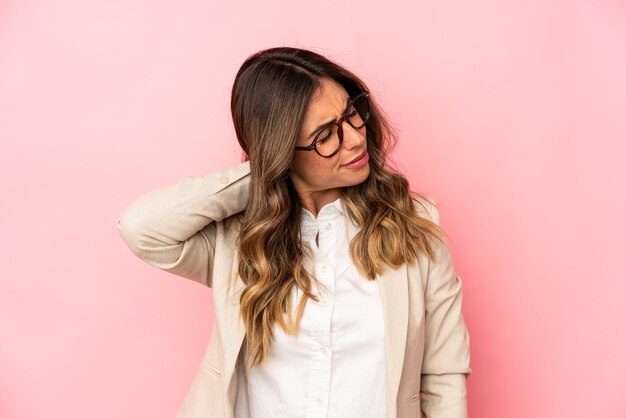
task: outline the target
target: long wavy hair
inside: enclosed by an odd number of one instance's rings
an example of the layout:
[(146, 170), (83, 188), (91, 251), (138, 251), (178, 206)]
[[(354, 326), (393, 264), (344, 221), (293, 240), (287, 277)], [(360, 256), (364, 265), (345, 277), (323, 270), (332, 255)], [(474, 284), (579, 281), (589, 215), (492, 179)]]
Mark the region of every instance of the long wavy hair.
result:
[[(248, 355), (244, 360), (247, 370), (265, 361), (273, 336), (272, 328), (276, 324), (291, 336), (297, 334), (307, 299), (318, 300), (311, 288), (313, 282), (321, 283), (305, 268), (304, 257), (312, 252), (301, 239), (300, 222), (302, 204), (288, 175), (294, 154), (294, 148), (308, 104), (323, 79), (331, 79), (340, 84), (351, 97), (368, 88), (362, 80), (347, 69), (311, 50), (288, 47), (276, 47), (259, 51), (246, 59), (239, 69), (232, 88), (231, 111), (237, 139), (244, 152), (243, 161), (250, 161), (250, 197), (248, 205), (242, 216), (237, 240), (238, 254), (238, 274), (245, 284), (240, 297), (240, 311), (246, 330), (245, 344)], [(389, 164), (388, 155), (397, 141), (397, 136), (370, 91), (370, 117), (366, 126), (366, 137), (371, 175), (360, 184), (342, 189), (341, 199), (347, 214), (360, 228), (350, 243), (350, 255), (359, 273), (373, 281), (387, 266), (393, 268), (416, 261), (418, 252), (425, 252), (430, 260), (436, 256), (430, 238), (446, 241), (447, 235), (435, 222), (418, 215), (415, 206), (424, 195), (410, 190), (407, 179)], [(290, 293), (295, 285), (303, 292), (293, 318)]]

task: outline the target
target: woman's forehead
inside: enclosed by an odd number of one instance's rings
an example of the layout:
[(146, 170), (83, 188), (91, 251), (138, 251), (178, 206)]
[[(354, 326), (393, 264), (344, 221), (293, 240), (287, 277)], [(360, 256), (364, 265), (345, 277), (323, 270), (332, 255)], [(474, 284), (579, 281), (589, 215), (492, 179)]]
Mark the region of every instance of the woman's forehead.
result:
[(331, 119), (336, 119), (344, 111), (349, 99), (349, 95), (341, 85), (335, 82), (324, 81), (322, 85), (318, 88), (313, 96), (307, 109), (307, 118), (309, 123), (324, 123)]

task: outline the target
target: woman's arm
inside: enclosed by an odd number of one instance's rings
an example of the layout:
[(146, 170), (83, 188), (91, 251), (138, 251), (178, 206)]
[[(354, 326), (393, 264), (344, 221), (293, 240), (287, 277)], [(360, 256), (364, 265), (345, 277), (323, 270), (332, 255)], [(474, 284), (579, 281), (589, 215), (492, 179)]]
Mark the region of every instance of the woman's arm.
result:
[[(421, 378), (421, 409), (426, 418), (467, 418), (466, 380), (472, 372), (469, 365), (470, 357), (470, 344), (469, 335), (462, 313), (462, 280), (456, 273), (451, 253), (449, 247), (435, 240), (437, 245), (437, 259), (430, 264), (425, 293), (426, 312), (425, 317), (425, 344)], [(439, 214), (433, 199), (433, 205), (430, 209), (433, 221), (439, 224)]]
[(187, 176), (177, 182), (146, 193), (131, 203), (118, 218), (117, 226), (123, 240), (134, 254), (152, 266), (195, 281), (211, 287), (216, 238), (216, 221), (220, 221), (245, 209), (248, 203), (250, 178), (249, 173), (249, 160), (207, 175), (199, 177)]

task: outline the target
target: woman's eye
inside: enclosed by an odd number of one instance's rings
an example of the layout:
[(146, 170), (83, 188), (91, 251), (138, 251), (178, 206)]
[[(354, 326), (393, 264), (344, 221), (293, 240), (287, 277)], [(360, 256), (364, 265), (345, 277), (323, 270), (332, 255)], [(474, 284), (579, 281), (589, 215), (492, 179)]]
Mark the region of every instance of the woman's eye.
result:
[(318, 139), (317, 143), (320, 144), (322, 144), (329, 139), (330, 135), (326, 135), (325, 137)]
[(330, 129), (326, 129), (319, 134), (318, 138), (317, 143), (321, 144), (328, 140), (333, 133), (333, 129), (331, 127)]

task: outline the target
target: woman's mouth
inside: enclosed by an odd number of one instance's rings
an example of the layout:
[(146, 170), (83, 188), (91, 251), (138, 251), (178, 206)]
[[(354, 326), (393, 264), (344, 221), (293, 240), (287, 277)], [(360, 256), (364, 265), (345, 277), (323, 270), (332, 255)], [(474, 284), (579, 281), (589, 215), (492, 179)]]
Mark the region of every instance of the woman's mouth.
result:
[(344, 165), (344, 167), (351, 168), (357, 168), (363, 166), (368, 160), (369, 155), (366, 149), (361, 156), (349, 163)]

